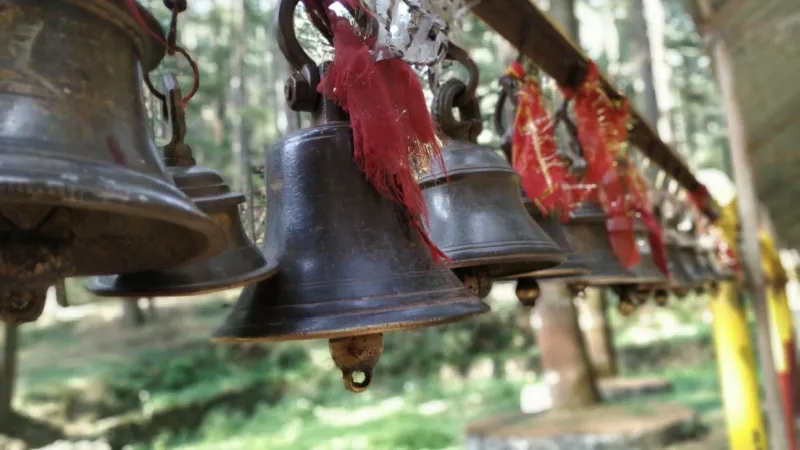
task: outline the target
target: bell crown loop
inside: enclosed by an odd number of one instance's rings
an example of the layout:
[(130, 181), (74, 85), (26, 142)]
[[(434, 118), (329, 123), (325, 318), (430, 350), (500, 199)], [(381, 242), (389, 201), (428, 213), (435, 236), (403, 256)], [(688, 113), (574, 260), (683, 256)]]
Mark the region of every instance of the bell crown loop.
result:
[[(483, 128), (480, 106), (475, 94), (479, 78), (477, 66), (464, 50), (450, 43), (446, 55), (446, 59), (459, 62), (467, 69), (469, 76), (467, 83), (454, 78), (446, 81), (440, 86), (434, 90), (434, 97), (431, 108), (431, 114), (433, 119), (445, 135), (451, 139), (464, 140), (475, 143)], [(454, 107), (459, 110), (460, 119), (456, 119), (453, 113)]]

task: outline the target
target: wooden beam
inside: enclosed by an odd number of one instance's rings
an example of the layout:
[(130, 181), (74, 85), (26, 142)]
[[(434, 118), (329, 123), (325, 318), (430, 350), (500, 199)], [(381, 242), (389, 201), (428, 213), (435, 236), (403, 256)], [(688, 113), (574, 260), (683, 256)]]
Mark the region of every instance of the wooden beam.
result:
[[(556, 81), (560, 85), (568, 86), (575, 83), (574, 78), (588, 65), (589, 59), (579, 48), (566, 37), (565, 33), (529, 0), (484, 0), (471, 3), (470, 10)], [(661, 140), (656, 130), (641, 115), (638, 111), (632, 109), (630, 113), (632, 128), (629, 134), (629, 139), (642, 153), (667, 172), (687, 190), (691, 192), (698, 188), (700, 184), (684, 160), (676, 151)], [(601, 84), (610, 96), (616, 97), (622, 96), (606, 77), (601, 76)], [(712, 219), (718, 217), (717, 207), (712, 204), (704, 213)]]

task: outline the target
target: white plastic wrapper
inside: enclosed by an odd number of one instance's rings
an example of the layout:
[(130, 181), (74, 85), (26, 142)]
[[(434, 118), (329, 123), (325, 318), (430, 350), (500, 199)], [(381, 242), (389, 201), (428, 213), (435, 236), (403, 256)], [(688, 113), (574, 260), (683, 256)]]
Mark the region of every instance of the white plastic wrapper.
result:
[(379, 26), (377, 38), (376, 59), (379, 60), (391, 57), (398, 57), (415, 66), (424, 66), (435, 72), (445, 54), (449, 31), (457, 27), (457, 23), (467, 11), (463, 0), (365, 0), (369, 8), (375, 12)]

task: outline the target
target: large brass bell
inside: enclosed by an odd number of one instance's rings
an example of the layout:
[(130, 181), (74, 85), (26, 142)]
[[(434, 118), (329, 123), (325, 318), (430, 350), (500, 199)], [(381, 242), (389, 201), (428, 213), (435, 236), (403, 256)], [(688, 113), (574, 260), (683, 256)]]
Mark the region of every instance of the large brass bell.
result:
[[(500, 153), (490, 148), (478, 145), (475, 141), (481, 129), (480, 111), (474, 92), (459, 80), (449, 79), (436, 91), (432, 108), (433, 116), (442, 130), (449, 138), (442, 154), (443, 166), (434, 163), (430, 170), (418, 178), (430, 216), (429, 222), (430, 238), (451, 260), (451, 268), (470, 286), (470, 278), (477, 279), (475, 292), (482, 297), (488, 294), (491, 279), (527, 273), (556, 266), (565, 260), (567, 254), (533, 221), (521, 202), (519, 176)], [(452, 110), (457, 104), (462, 120), (456, 120)], [(449, 53), (464, 51), (451, 46)], [(457, 59), (470, 61), (465, 53)], [(478, 75), (473, 73), (472, 84)]]
[[(154, 69), (165, 55), (163, 45), (138, 25), (123, 0), (41, 1), (7, 0), (0, 9), (1, 35), (0, 54), (2, 95), (0, 106), (0, 188), (0, 287), (0, 320), (18, 323), (37, 319), (42, 310), (47, 288), (63, 277), (126, 272), (165, 268), (201, 260), (219, 252), (225, 246), (225, 232), (174, 186), (159, 159), (148, 125), (142, 94), (142, 73)], [(158, 21), (137, 3), (138, 12), (155, 36), (165, 39)]]
[(516, 293), (519, 300), (524, 306), (534, 306), (539, 295), (539, 288), (537, 279), (548, 279), (569, 277), (581, 275), (588, 275), (590, 271), (588, 266), (581, 261), (573, 251), (568, 241), (564, 227), (557, 216), (544, 216), (530, 199), (522, 192), (522, 200), (528, 213), (545, 232), (568, 255), (562, 264), (549, 268), (512, 277), (517, 279)]
[(92, 293), (103, 296), (132, 297), (145, 297), (194, 295), (232, 288), (256, 282), (274, 274), (278, 267), (273, 263), (268, 263), (259, 248), (252, 243), (245, 232), (239, 213), (239, 205), (245, 202), (244, 195), (233, 192), (218, 173), (210, 169), (197, 166), (190, 147), (184, 141), (186, 129), (181, 92), (173, 73), (166, 73), (165, 80), (167, 107), (172, 133), (171, 141), (164, 147), (164, 160), (175, 183), (203, 212), (207, 214), (227, 232), (228, 246), (215, 257), (190, 265), (166, 269), (90, 278), (87, 287)]
[(568, 241), (574, 253), (589, 269), (590, 273), (567, 278), (568, 283), (579, 285), (606, 286), (629, 285), (635, 282), (635, 275), (630, 271), (624, 268), (617, 258), (613, 251), (606, 227), (606, 214), (596, 202), (583, 202), (570, 213), (569, 220), (564, 227)]
[(656, 263), (653, 257), (653, 252), (650, 243), (649, 235), (650, 231), (640, 217), (638, 216), (634, 218), (634, 229), (637, 247), (640, 255), (640, 261), (629, 270), (635, 275), (636, 287), (634, 296), (639, 303), (643, 303), (652, 291), (668, 284), (668, 278), (661, 270)]
[[(488, 311), (488, 306), (472, 295), (448, 268), (435, 262), (421, 235), (412, 227), (406, 210), (378, 193), (358, 169), (353, 159), (353, 134), (348, 117), (340, 108), (320, 95), (316, 101), (316, 85), (306, 91), (297, 89), (298, 81), (319, 80), (320, 72), (297, 42), (291, 17), (298, 0), (282, 0), (278, 9), (279, 41), (284, 54), (296, 72), (287, 87), (287, 95), (293, 108), (314, 107), (314, 126), (291, 134), (269, 148), (266, 155), (267, 218), (264, 248), (267, 258), (278, 262), (280, 270), (274, 277), (245, 288), (223, 326), (214, 333), (214, 342), (234, 343), (329, 338), (331, 354), (344, 376), (345, 386), (352, 391), (362, 391), (370, 384), (372, 371), (383, 349), (382, 333), (448, 323)], [(356, 379), (358, 371), (364, 374), (364, 380)]]

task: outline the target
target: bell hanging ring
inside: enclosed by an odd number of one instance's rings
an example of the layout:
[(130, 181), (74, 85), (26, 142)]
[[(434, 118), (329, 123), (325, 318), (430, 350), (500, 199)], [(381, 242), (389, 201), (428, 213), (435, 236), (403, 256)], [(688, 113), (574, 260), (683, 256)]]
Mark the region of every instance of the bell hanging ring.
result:
[(166, 269), (89, 278), (87, 289), (96, 295), (120, 297), (149, 297), (195, 295), (233, 288), (260, 281), (275, 274), (277, 270), (276, 264), (268, 262), (257, 246), (250, 241), (244, 229), (239, 213), (239, 205), (245, 202), (244, 196), (231, 190), (219, 173), (208, 168), (196, 166), (191, 147), (184, 142), (186, 131), (185, 116), (181, 92), (174, 74), (166, 73), (164, 77), (168, 116), (172, 131), (172, 139), (164, 148), (164, 160), (175, 183), (198, 207), (201, 211), (213, 219), (226, 233), (228, 245), (222, 252), (211, 258), (194, 264)]
[[(481, 129), (481, 116), (477, 100), (469, 94), (469, 87), (457, 79), (449, 79), (435, 92), (432, 110), (434, 119), (448, 139), (442, 154), (442, 163), (434, 162), (429, 170), (418, 178), (429, 213), (429, 234), (431, 239), (453, 262), (449, 265), (467, 284), (472, 277), (484, 282), (475, 283), (482, 288), (475, 293), (481, 297), (487, 295), (491, 279), (523, 274), (556, 266), (565, 260), (566, 255), (558, 246), (531, 218), (521, 201), (519, 177), (504, 158), (491, 148), (479, 145), (475, 141)], [(455, 106), (459, 109), (461, 118), (457, 121), (452, 113)], [(477, 79), (477, 73), (473, 73), (471, 82)]]
[(225, 245), (225, 233), (174, 186), (159, 159), (148, 125), (141, 88), (142, 74), (157, 67), (166, 52), (161, 43), (138, 24), (127, 5), (133, 5), (154, 36), (164, 38), (159, 22), (139, 3), (120, 0), (6, 0), (0, 11), (3, 38), (0, 48), (0, 122), (17, 125), (0, 129), (0, 252), (0, 320), (17, 323), (35, 320), (42, 311), (47, 288), (61, 278), (166, 268), (201, 260), (219, 252)]
[[(213, 342), (232, 343), (263, 342), (327, 338), (334, 362), (343, 373), (346, 389), (357, 392), (363, 391), (374, 378), (373, 372), (383, 349), (383, 333), (437, 325), (464, 319), (488, 311), (488, 306), (470, 294), (448, 268), (435, 262), (421, 235), (411, 224), (407, 210), (379, 193), (353, 162), (353, 131), (349, 118), (342, 109), (316, 91), (320, 73), (313, 61), (298, 44), (292, 19), (297, 0), (281, 0), (278, 9), (278, 33), (282, 51), (295, 71), (295, 80), (287, 84), (287, 96), (296, 110), (313, 107), (313, 126), (290, 134), (267, 150), (265, 172), (267, 191), (266, 233), (264, 251), (268, 260), (278, 262), (280, 270), (274, 277), (245, 287), (224, 324), (214, 334)], [(316, 80), (307, 91), (296, 89), (310, 80)], [(364, 375), (363, 381), (355, 378), (360, 372)]]

